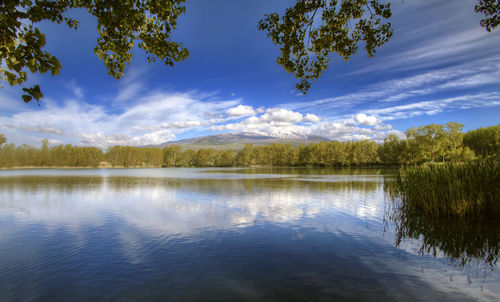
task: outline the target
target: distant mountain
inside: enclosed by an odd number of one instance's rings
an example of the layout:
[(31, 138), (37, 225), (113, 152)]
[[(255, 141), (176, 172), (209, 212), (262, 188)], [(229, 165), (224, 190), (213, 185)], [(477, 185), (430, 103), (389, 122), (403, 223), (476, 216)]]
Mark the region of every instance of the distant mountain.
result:
[(199, 137), (168, 142), (153, 146), (156, 147), (163, 147), (171, 145), (181, 145), (183, 149), (193, 149), (195, 150), (204, 148), (225, 149), (241, 149), (246, 144), (251, 144), (255, 146), (260, 145), (269, 145), (274, 143), (279, 144), (284, 144), (288, 143), (294, 146), (296, 146), (302, 143), (306, 144), (315, 143), (322, 141), (329, 141), (328, 139), (318, 136), (310, 136), (296, 135), (288, 133), (273, 133), (274, 136), (268, 136), (251, 133), (227, 133), (223, 134)]

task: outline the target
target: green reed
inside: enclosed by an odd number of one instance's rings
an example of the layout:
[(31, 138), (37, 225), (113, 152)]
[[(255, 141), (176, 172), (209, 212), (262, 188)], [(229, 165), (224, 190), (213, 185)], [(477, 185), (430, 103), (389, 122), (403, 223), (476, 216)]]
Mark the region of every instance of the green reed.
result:
[(493, 216), (500, 216), (500, 175), (499, 162), (491, 160), (480, 161), (461, 164), (446, 163), (442, 164), (432, 164), (401, 169), (396, 174), (396, 180), (389, 188), (388, 192), (392, 197), (400, 198), (405, 207), (417, 209), (427, 215), (435, 217), (452, 216), (468, 216), (472, 217)]

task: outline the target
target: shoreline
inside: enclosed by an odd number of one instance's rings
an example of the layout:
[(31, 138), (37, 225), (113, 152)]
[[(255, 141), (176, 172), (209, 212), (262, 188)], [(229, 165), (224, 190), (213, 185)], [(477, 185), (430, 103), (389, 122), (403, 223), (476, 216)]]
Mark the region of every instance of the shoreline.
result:
[(308, 166), (234, 166), (230, 167), (222, 166), (196, 167), (185, 167), (181, 166), (177, 167), (167, 167), (145, 166), (104, 166), (90, 167), (68, 166), (31, 166), (9, 167), (0, 167), (0, 171), (5, 170), (41, 170), (58, 169), (62, 170), (79, 169), (147, 169), (157, 169), (180, 168), (233, 168), (246, 169), (263, 168), (286, 169), (294, 168), (297, 169), (349, 169), (353, 168), (357, 169), (370, 168), (391, 168), (395, 167), (399, 168), (401, 166), (388, 165), (384, 165), (381, 164), (377, 165), (370, 165), (348, 166), (326, 166), (322, 167)]

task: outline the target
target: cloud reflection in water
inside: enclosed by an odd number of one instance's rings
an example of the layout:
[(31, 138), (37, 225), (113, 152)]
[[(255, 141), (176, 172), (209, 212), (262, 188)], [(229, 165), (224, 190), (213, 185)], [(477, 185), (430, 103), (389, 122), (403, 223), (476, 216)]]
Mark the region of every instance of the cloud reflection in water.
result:
[[(442, 300), (473, 297), (499, 297), (492, 284), (499, 278), (495, 274), (489, 282), (477, 277), (468, 285), (468, 277), (453, 269), (442, 275), (446, 265), (439, 260), (415, 256), (410, 248), (394, 248), (394, 233), (382, 234), (385, 209), (382, 176), (357, 174), (320, 174), (282, 173), (253, 175), (231, 169), (205, 173), (187, 169), (187, 175), (167, 169), (151, 169), (152, 177), (145, 177), (146, 170), (115, 170), (102, 176), (94, 175), (97, 171), (65, 172), (67, 176), (52, 176), (47, 171), (34, 175), (2, 176), (0, 184), (0, 226), (0, 256), (0, 280), (9, 281), (0, 286), (0, 292), (11, 293), (7, 301), (24, 300), (15, 280), (27, 280), (35, 290), (26, 292), (27, 296), (46, 297), (36, 292), (48, 291), (47, 284), (52, 284), (43, 276), (65, 263), (64, 272), (53, 273), (53, 281), (73, 283), (68, 288), (91, 288), (86, 293), (102, 294), (101, 282), (115, 282), (120, 293), (141, 299), (133, 288), (141, 288), (141, 293), (159, 294), (164, 290), (176, 288), (178, 301), (185, 298), (182, 293), (191, 291), (194, 283), (200, 298), (208, 294), (225, 295), (231, 299), (261, 300), (274, 295), (276, 286), (292, 297), (303, 294), (312, 299), (323, 297), (353, 298), (362, 293), (375, 300), (397, 299), (403, 297), (413, 300), (428, 298)], [(417, 289), (423, 296), (414, 295)], [(164, 173), (169, 177), (159, 177)]]

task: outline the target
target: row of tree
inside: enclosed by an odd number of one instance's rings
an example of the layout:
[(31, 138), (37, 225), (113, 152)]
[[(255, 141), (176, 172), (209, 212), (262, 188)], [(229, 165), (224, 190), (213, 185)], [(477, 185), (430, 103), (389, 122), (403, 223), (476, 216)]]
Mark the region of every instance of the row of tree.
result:
[(477, 129), (466, 133), (461, 132), (463, 125), (456, 123), (448, 123), (444, 125), (433, 124), (407, 130), (405, 139), (401, 139), (394, 135), (389, 135), (382, 145), (370, 140), (347, 142), (332, 141), (299, 145), (295, 147), (289, 144), (275, 144), (264, 146), (245, 145), (242, 150), (215, 150), (211, 148), (196, 150), (184, 150), (178, 145), (173, 145), (162, 148), (145, 148), (126, 146), (113, 146), (105, 152), (98, 148), (63, 145), (49, 146), (48, 140), (43, 140), (41, 149), (25, 145), (19, 146), (5, 143), (5, 138), (0, 134), (0, 167), (21, 167), (25, 166), (46, 167), (95, 167), (102, 166), (125, 167), (213, 167), (284, 166), (310, 166), (325, 167), (375, 165), (414, 165), (430, 162), (461, 162), (473, 160), (479, 157), (500, 159), (500, 125)]
[(180, 146), (169, 146), (164, 148), (164, 166), (171, 167), (193, 166), (198, 167), (208, 167), (212, 166), (225, 167), (238, 166), (242, 167), (253, 166), (332, 166), (363, 165), (376, 164), (378, 161), (377, 157), (378, 146), (374, 141), (364, 140), (366, 141), (348, 142), (338, 142), (338, 141), (314, 143), (307, 145), (302, 144), (295, 147), (289, 144), (275, 144), (264, 146), (254, 146), (250, 144), (245, 145), (244, 148), (236, 152), (232, 150), (227, 150), (201, 149), (197, 151), (190, 150), (182, 151)]
[(477, 158), (500, 158), (500, 124), (486, 128), (481, 128), (464, 133), (461, 131), (464, 125), (454, 122), (450, 122), (445, 125), (439, 124), (434, 124), (408, 129), (406, 132), (406, 139), (400, 139), (394, 135), (390, 135), (384, 140), (384, 144), (380, 146), (379, 153), (381, 162), (385, 164), (398, 165), (414, 165), (429, 162), (461, 162), (473, 160)]
[(61, 167), (97, 167), (104, 158), (104, 153), (101, 149), (94, 147), (78, 147), (70, 145), (58, 145), (50, 147), (47, 139), (43, 139), (41, 149), (26, 145), (17, 146), (13, 144), (0, 144), (0, 167), (48, 167), (52, 166)]

